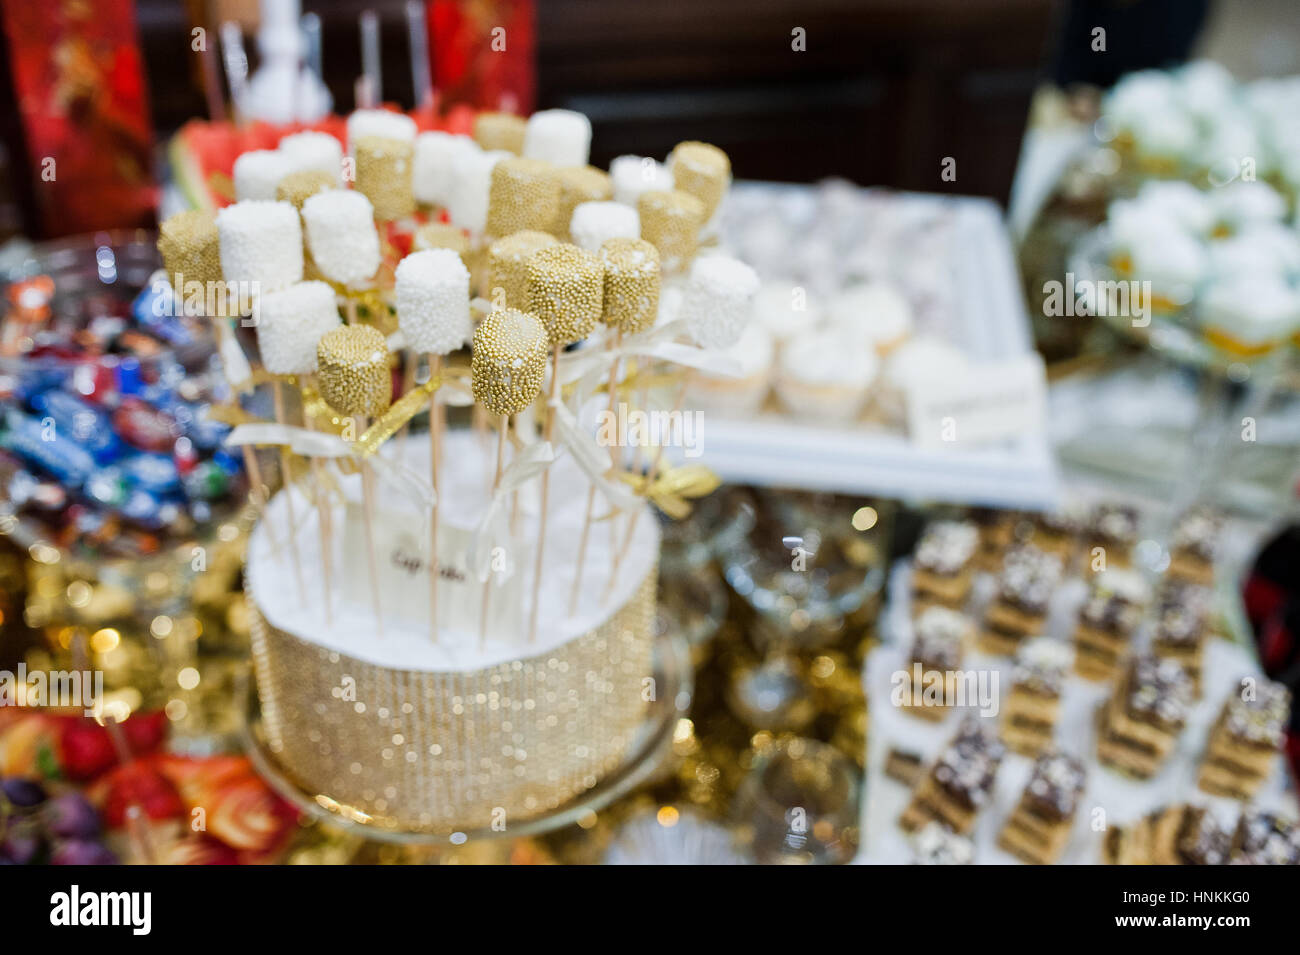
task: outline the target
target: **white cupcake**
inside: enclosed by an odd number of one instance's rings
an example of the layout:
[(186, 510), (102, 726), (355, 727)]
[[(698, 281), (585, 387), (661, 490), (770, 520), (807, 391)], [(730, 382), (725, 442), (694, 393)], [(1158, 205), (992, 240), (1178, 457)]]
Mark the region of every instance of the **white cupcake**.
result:
[(1164, 218), (1177, 225), (1193, 236), (1208, 236), (1215, 222), (1216, 210), (1206, 193), (1183, 181), (1168, 181), (1156, 180), (1145, 183), (1137, 195), (1137, 213), (1156, 219)]
[(753, 308), (753, 321), (767, 331), (778, 345), (808, 333), (817, 325), (822, 316), (822, 309), (819, 301), (809, 293), (807, 289), (792, 280), (766, 281), (755, 297)]
[(872, 351), (837, 329), (829, 329), (788, 342), (779, 359), (775, 385), (778, 396), (788, 410), (799, 416), (838, 422), (850, 421), (860, 414), (879, 368), (879, 360)]
[(716, 376), (697, 371), (691, 378), (688, 393), (688, 404), (695, 405), (707, 411), (715, 411), (730, 417), (745, 417), (753, 414), (762, 404), (769, 389), (775, 349), (772, 335), (761, 325), (752, 322), (747, 325), (738, 342), (721, 352), (739, 365), (738, 377)]
[(1209, 249), (1211, 271), (1216, 278), (1225, 279), (1249, 275), (1270, 275), (1275, 276), (1300, 275), (1300, 233), (1288, 226), (1277, 223), (1257, 223), (1247, 227), (1237, 234), (1210, 244)]
[(1212, 283), (1199, 301), (1200, 319), (1206, 337), (1212, 344), (1238, 357), (1257, 357), (1282, 344), (1300, 328), (1300, 292), (1278, 278), (1255, 276), (1239, 276)]
[(896, 287), (885, 282), (872, 282), (851, 287), (832, 299), (827, 308), (828, 323), (847, 338), (865, 344), (883, 356), (903, 343), (911, 333), (913, 322), (913, 312), (910, 303)]
[(1221, 236), (1235, 233), (1253, 224), (1283, 221), (1288, 207), (1286, 201), (1272, 186), (1260, 181), (1235, 181), (1210, 193), (1215, 209), (1215, 234)]

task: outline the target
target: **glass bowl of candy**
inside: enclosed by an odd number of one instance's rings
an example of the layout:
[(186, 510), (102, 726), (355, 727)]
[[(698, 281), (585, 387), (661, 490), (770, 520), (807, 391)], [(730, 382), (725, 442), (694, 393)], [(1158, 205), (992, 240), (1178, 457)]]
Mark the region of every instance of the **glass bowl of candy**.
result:
[(0, 481), (6, 527), (24, 546), (49, 545), (77, 560), (141, 559), (162, 553), (178, 543), (199, 539), (234, 512), (245, 498), (241, 460), (221, 446), (229, 428), (210, 414), (229, 391), (217, 361), (212, 327), (206, 320), (180, 314), (160, 273), (152, 235), (135, 232), (107, 234), (37, 247), (26, 262), (4, 278), (4, 315), (0, 327)]

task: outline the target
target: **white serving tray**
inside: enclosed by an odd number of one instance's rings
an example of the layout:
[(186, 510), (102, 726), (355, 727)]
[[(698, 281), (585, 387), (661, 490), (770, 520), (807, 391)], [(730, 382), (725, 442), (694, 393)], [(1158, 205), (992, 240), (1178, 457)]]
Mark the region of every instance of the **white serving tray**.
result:
[[(901, 433), (865, 423), (822, 426), (767, 410), (743, 421), (708, 413), (703, 435), (704, 461), (726, 481), (759, 485), (1029, 509), (1050, 509), (1058, 505), (1060, 490), (1056, 465), (1045, 433), (1028, 435), (1004, 447), (927, 449), (914, 445)], [(952, 216), (953, 240), (948, 264), (959, 310), (945, 323), (944, 334), (975, 362), (1012, 358), (1032, 351), (1032, 340), (1009, 235), (998, 205), (985, 199), (899, 193), (889, 199), (924, 207), (944, 206)], [(760, 190), (778, 200), (803, 190), (811, 196), (816, 187), (768, 183), (736, 183), (734, 191)]]

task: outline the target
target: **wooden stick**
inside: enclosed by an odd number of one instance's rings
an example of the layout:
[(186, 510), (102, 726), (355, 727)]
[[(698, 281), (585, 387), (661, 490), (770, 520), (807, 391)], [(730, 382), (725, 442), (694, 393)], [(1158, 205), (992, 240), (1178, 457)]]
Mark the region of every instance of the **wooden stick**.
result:
[[(548, 510), (550, 478), (551, 469), (547, 468), (541, 474), (541, 489), (537, 549), (529, 630), (529, 643), (535, 643), (539, 615), (539, 602)], [(561, 345), (554, 345), (551, 378), (547, 406), (547, 416), (543, 428), (543, 440), (548, 442), (552, 440), (556, 415), (555, 408), (559, 393), (559, 365)]]
[[(249, 495), (258, 516), (263, 518), (268, 502), (268, 491), (263, 479), (255, 448), (251, 445), (242, 445), (242, 451), (245, 470), (249, 483)], [(274, 530), (273, 523), (265, 520), (264, 525), (274, 554), (278, 560), (281, 554), (279, 539)]]
[[(376, 634), (379, 639), (383, 639), (383, 622), (377, 557), (374, 534), (375, 494), (375, 481), (373, 468), (368, 461), (363, 460), (361, 465), (364, 517), (368, 565), (371, 582), (373, 608), (376, 621)], [(361, 426), (362, 433), (368, 426), (368, 422), (362, 421)]]
[[(285, 497), (290, 539), (289, 544), (290, 555), (297, 585), (300, 602), (305, 602), (305, 588), (299, 548), (296, 516), (293, 500), (293, 492), (291, 466), (291, 450), (283, 444), (280, 449), (280, 457), (283, 491)], [(283, 389), (288, 385), (280, 380), (272, 383), (274, 410), (277, 423), (283, 425), (287, 423), (283, 394)]]
[[(314, 480), (322, 565), (322, 577), (327, 624), (332, 626), (333, 620), (332, 603), (332, 516), (322, 462), (317, 457), (309, 458)], [(315, 430), (314, 423), (309, 415), (303, 414), (304, 426), (309, 430)]]
[[(504, 466), (504, 458), (509, 426), (509, 415), (502, 415), (499, 428), (494, 480), (492, 486), (492, 494), (496, 493), (500, 483)], [(484, 583), (480, 621), (480, 649), (485, 645), (490, 597), (491, 579), (491, 570)]]
[[(622, 562), (629, 552), (640, 512), (639, 508), (634, 510), (627, 524), (624, 538), (615, 555), (612, 563), (610, 577), (605, 590), (606, 597), (612, 591)], [(646, 474), (646, 487), (652, 484), (659, 469), (667, 443), (661, 442)], [(684, 377), (668, 419), (671, 423), (673, 414), (680, 411), (693, 375), (688, 371)]]
[[(438, 642), (437, 593), (439, 578), (438, 539), (439, 535), (439, 500), (432, 506), (429, 568), (430, 582), (430, 631), (433, 642)], [(438, 476), (441, 453), (443, 408), (436, 391), (430, 397), (430, 423), (431, 483), (436, 498), (439, 493), (439, 483)], [(442, 356), (431, 352), (428, 356), (430, 382), (441, 374)]]
[[(596, 487), (594, 482), (589, 489), (583, 527), (579, 543), (574, 579), (571, 591), (568, 612), (571, 617), (576, 612), (595, 503)], [(615, 409), (619, 361), (616, 357), (611, 365), (608, 383), (608, 393), (607, 413), (612, 413)], [(616, 328), (614, 337), (609, 344), (610, 349), (616, 348), (621, 340), (621, 329)]]

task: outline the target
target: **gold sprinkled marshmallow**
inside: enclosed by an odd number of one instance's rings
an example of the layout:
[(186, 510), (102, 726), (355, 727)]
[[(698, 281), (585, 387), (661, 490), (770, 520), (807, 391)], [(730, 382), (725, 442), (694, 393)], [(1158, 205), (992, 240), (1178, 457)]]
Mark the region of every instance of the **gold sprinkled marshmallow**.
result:
[(483, 112), (476, 117), (473, 129), (473, 138), (483, 150), (505, 150), (517, 155), (522, 155), (526, 124), (526, 120), (522, 117), (507, 113), (493, 112)]
[(721, 202), (730, 184), (731, 178), (731, 166), (729, 158), (724, 151), (710, 144), (696, 141), (687, 141), (678, 144), (670, 154), (669, 165), (674, 178), (675, 188), (694, 196), (703, 203), (705, 222), (711, 218)]
[(305, 200), (320, 192), (338, 188), (338, 177), (328, 172), (317, 169), (309, 169), (289, 174), (280, 181), (276, 190), (276, 200), (290, 203), (300, 211)]
[(582, 203), (609, 200), (613, 194), (611, 179), (606, 172), (591, 166), (561, 167), (555, 172), (560, 185), (559, 211), (553, 230), (555, 235), (569, 240), (569, 227), (575, 208)]
[(470, 250), (469, 241), (463, 230), (448, 223), (428, 223), (416, 230), (413, 239), (413, 251), (444, 248), (456, 252), (465, 261)]
[(524, 230), (494, 241), (488, 250), (489, 285), (486, 296), (498, 307), (509, 307), (525, 309), (529, 306), (527, 264), (532, 255), (540, 249), (559, 244), (558, 240), (546, 232)]
[(570, 244), (561, 243), (538, 250), (527, 261), (529, 311), (535, 313), (545, 327), (553, 345), (562, 346), (587, 338), (602, 316), (604, 272), (600, 259), (595, 255)]
[(698, 246), (698, 235), (706, 220), (704, 204), (694, 196), (679, 190), (653, 190), (643, 193), (638, 200), (638, 212), (640, 217), (642, 237), (657, 247), (664, 270), (674, 272), (680, 270), (694, 257)]
[(187, 210), (172, 215), (161, 224), (158, 246), (166, 272), (178, 295), (184, 296), (184, 283), (199, 282), (207, 289), (210, 283), (221, 283), (223, 279), (219, 248), (219, 235), (214, 216), (208, 212), (200, 210)]
[(558, 215), (560, 198), (560, 183), (551, 164), (540, 160), (517, 158), (509, 158), (496, 163), (491, 173), (488, 211), (485, 230), (487, 235), (494, 237), (504, 237), (523, 230), (549, 231), (553, 229)]
[(339, 414), (372, 417), (383, 413), (390, 406), (392, 389), (387, 341), (378, 329), (366, 324), (337, 327), (321, 336), (317, 348), (318, 371), (321, 396)]
[(516, 415), (528, 408), (536, 398), (542, 385), (550, 343), (545, 329), (535, 315), (508, 308), (491, 311), (474, 332), (471, 368), (472, 388), (475, 399), (495, 415)]
[(392, 221), (412, 214), (416, 208), (412, 189), (413, 143), (405, 141), (365, 135), (355, 143), (355, 188), (367, 196), (373, 205), (376, 219), (382, 222)]
[(630, 238), (613, 238), (603, 242), (599, 254), (604, 270), (604, 283), (602, 320), (606, 325), (619, 328), (625, 334), (635, 333), (653, 325), (657, 317), (661, 279), (660, 259), (657, 249), (645, 240)]

